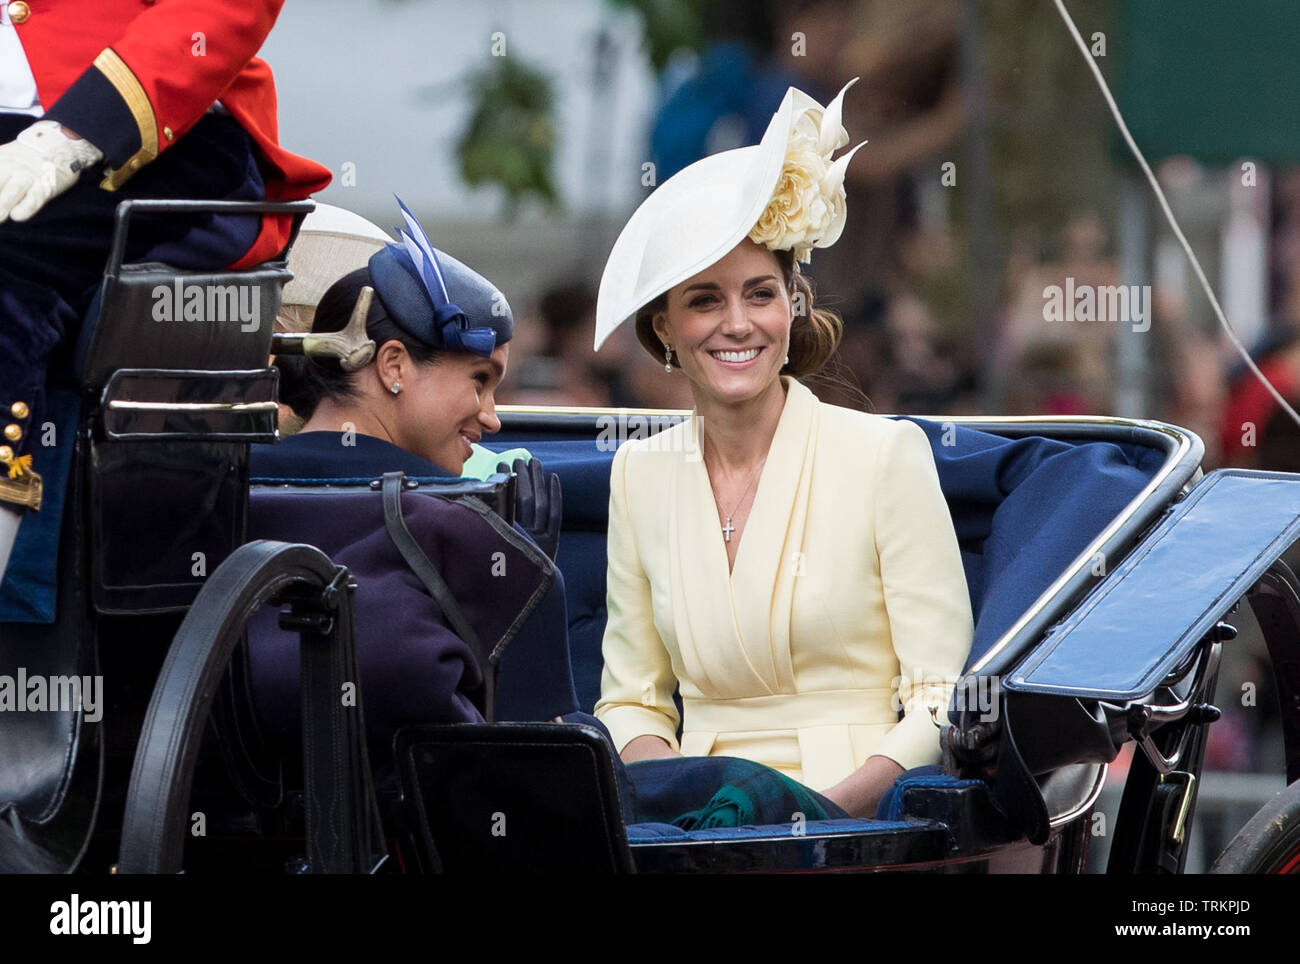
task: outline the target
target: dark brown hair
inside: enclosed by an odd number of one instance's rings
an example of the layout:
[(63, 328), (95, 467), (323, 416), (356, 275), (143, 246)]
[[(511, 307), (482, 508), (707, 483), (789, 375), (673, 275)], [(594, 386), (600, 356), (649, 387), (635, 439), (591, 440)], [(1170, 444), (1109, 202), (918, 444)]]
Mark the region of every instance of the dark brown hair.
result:
[[(345, 372), (335, 360), (278, 354), (274, 366), (280, 370), (279, 400), (292, 408), (295, 414), (305, 421), (310, 419), (321, 400), (327, 397), (338, 402), (359, 397), (358, 372)], [(340, 278), (323, 295), (316, 310), (311, 331), (320, 333), (341, 331), (349, 320), (363, 286), (375, 286), (367, 268), (362, 267)], [(400, 341), (415, 364), (432, 364), (440, 353), (406, 333), (388, 316), (379, 297), (374, 296), (367, 316), (365, 333), (380, 347), (389, 341)]]
[[(789, 363), (782, 368), (782, 373), (798, 378), (820, 374), (836, 352), (843, 335), (843, 322), (836, 312), (815, 306), (813, 281), (799, 270), (791, 250), (772, 251), (780, 265), (785, 283), (795, 311), (790, 328)], [(666, 291), (638, 311), (635, 318), (636, 335), (643, 346), (661, 365), (665, 363), (664, 346), (653, 328), (653, 316), (667, 308), (667, 295)], [(674, 367), (680, 367), (674, 359)]]

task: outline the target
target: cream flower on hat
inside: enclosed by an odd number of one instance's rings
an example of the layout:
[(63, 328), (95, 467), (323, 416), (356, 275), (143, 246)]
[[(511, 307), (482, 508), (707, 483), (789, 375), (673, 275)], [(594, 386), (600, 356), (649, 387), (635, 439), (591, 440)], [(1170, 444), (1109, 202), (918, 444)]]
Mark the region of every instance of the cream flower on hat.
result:
[(847, 145), (849, 138), (841, 122), (843, 96), (856, 79), (845, 86), (828, 108), (824, 109), (801, 92), (794, 89), (796, 108), (781, 175), (770, 202), (748, 237), (772, 250), (792, 250), (798, 262), (809, 262), (812, 247), (827, 247), (840, 237), (846, 217), (846, 198), (843, 184), (848, 162), (864, 142), (836, 161), (832, 161), (833, 151)]
[(844, 178), (848, 163), (861, 145), (833, 160), (833, 154), (850, 140), (841, 122), (843, 97), (855, 78), (825, 108), (803, 92), (790, 87), (759, 144), (715, 154), (691, 164), (663, 183), (633, 214), (614, 245), (605, 268), (598, 295), (595, 345), (597, 349), (621, 323), (660, 295), (720, 260), (747, 236), (772, 250), (792, 250), (799, 261), (808, 262), (812, 247), (828, 247), (841, 236), (846, 216)]

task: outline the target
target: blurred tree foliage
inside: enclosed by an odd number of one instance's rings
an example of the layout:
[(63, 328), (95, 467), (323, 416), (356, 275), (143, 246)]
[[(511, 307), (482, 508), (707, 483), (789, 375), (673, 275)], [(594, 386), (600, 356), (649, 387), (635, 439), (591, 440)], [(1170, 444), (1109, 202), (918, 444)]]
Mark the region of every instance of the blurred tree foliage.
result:
[[(1045, 0), (1003, 0), (979, 4), (988, 76), (994, 222), (1002, 234), (1032, 228), (1043, 240), (1044, 256), (1055, 256), (1052, 241), (1072, 214), (1085, 210), (1097, 213), (1106, 224), (1113, 242), (1120, 169), (1116, 163), (1114, 126), (1096, 84), (1053, 5)], [(1095, 58), (1112, 89), (1118, 86), (1117, 72), (1125, 52), (1118, 47), (1114, 0), (1072, 0), (1068, 6), (1086, 42), (1093, 46), (1095, 34), (1103, 34), (1106, 55)]]
[(518, 55), (491, 57), (491, 65), (471, 78), (472, 119), (457, 147), (462, 177), (471, 187), (498, 183), (505, 191), (508, 217), (513, 217), (522, 201), (532, 195), (554, 209), (560, 201), (551, 174), (555, 138), (552, 85), (545, 75), (521, 61)]
[[(1005, 254), (1012, 233), (1030, 231), (1038, 237), (1042, 255), (1052, 257), (1055, 237), (1071, 215), (1084, 209), (1097, 212), (1113, 233), (1118, 180), (1111, 123), (1099, 93), (1052, 4), (1043, 0), (987, 0), (978, 4), (990, 102), (984, 108), (991, 144), (992, 219), (998, 237), (990, 240)], [(511, 213), (529, 196), (555, 207), (559, 201), (552, 175), (554, 132), (551, 84), (546, 75), (511, 52), (471, 78), (473, 117), (457, 148), (463, 177), (469, 185), (501, 184)], [(676, 49), (699, 49), (706, 40), (706, 16), (718, 0), (606, 0), (612, 7), (636, 10), (643, 19), (647, 54), (655, 70), (662, 70)], [(1096, 32), (1104, 33), (1106, 52), (1097, 60), (1112, 85), (1124, 52), (1117, 47), (1115, 0), (1071, 0), (1070, 9), (1090, 45)], [(967, 178), (959, 177), (955, 212), (958, 230), (964, 233)], [(927, 0), (890, 0), (901, 3), (923, 3)]]
[(646, 47), (650, 61), (656, 71), (662, 71), (674, 51), (684, 48), (699, 49), (704, 39), (702, 12), (716, 0), (609, 0), (612, 6), (633, 9), (641, 14), (644, 26)]
[[(545, 75), (513, 54), (492, 58), (492, 65), (470, 78), (473, 116), (457, 147), (462, 177), (469, 186), (500, 185), (506, 194), (507, 217), (513, 217), (521, 203), (533, 196), (554, 210), (560, 202), (551, 174), (555, 139), (552, 84)], [(675, 50), (683, 48), (697, 49), (704, 39), (702, 13), (714, 0), (607, 0), (612, 6), (635, 9), (642, 15), (648, 56), (655, 70), (662, 70)]]

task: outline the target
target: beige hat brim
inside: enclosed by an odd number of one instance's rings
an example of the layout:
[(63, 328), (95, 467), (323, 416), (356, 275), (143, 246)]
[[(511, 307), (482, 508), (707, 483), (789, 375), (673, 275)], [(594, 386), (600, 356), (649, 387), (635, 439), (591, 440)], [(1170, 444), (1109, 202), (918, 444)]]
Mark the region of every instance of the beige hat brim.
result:
[(371, 255), (393, 241), (391, 237), (370, 221), (350, 211), (331, 205), (319, 203), (305, 219), (289, 256), (288, 267), (294, 277), (284, 286), (281, 302), (283, 306), (316, 307), (326, 290), (344, 275), (366, 266)]

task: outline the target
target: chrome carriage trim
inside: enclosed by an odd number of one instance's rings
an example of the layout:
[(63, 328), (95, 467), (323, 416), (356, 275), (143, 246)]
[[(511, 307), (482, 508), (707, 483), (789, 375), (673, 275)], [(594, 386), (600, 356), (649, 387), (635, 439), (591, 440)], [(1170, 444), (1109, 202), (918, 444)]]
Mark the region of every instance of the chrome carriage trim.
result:
[(1193, 649), (1195, 672), (1187, 689), (1187, 697), (1181, 697), (1171, 686), (1163, 685), (1155, 691), (1166, 690), (1173, 698), (1175, 702), (1165, 704), (1133, 702), (1121, 706), (1103, 701), (1103, 705), (1118, 714), (1129, 714), (1135, 710), (1140, 711), (1143, 722), (1140, 731), (1134, 731), (1131, 724), (1130, 734), (1157, 773), (1164, 775), (1170, 775), (1177, 769), (1190, 746), (1195, 727), (1187, 727), (1182, 734), (1171, 756), (1165, 756), (1155, 744), (1153, 736), (1146, 728), (1146, 724), (1162, 725), (1182, 720), (1206, 699), (1208, 682), (1216, 678), (1221, 658), (1222, 643), (1217, 640), (1203, 646), (1199, 645)]
[(209, 411), (238, 412), (278, 412), (278, 402), (268, 401), (236, 403), (162, 402), (130, 401), (126, 400), (113, 400), (108, 403), (108, 410), (159, 411), (175, 413)]

